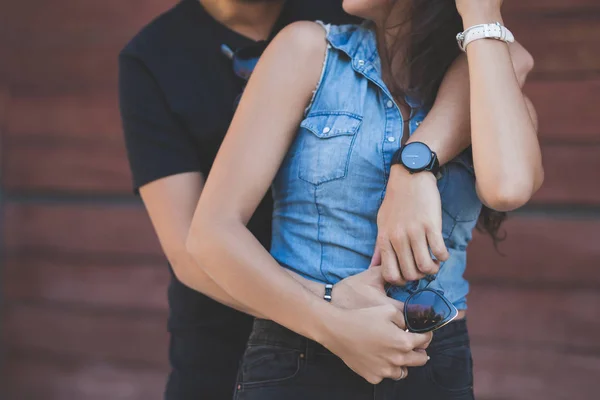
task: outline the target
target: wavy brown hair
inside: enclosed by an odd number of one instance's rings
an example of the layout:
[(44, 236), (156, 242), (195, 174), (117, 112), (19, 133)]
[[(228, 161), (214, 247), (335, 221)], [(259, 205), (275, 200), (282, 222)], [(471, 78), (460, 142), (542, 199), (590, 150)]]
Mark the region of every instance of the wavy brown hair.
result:
[[(387, 43), (381, 54), (382, 62), (386, 63), (389, 73), (386, 82), (395, 98), (401, 100), (406, 96), (419, 101), (422, 107), (428, 108), (433, 105), (442, 81), (449, 67), (461, 53), (456, 42), (456, 34), (463, 30), (462, 20), (456, 8), (455, 0), (395, 0), (390, 18), (396, 18), (399, 13), (405, 16), (403, 20), (397, 21), (392, 25), (387, 27), (383, 34), (387, 36)], [(489, 234), (496, 244), (504, 238), (499, 235), (500, 228), (507, 215), (483, 206), (477, 225), (478, 230)], [(394, 40), (389, 40), (390, 34), (395, 34)]]

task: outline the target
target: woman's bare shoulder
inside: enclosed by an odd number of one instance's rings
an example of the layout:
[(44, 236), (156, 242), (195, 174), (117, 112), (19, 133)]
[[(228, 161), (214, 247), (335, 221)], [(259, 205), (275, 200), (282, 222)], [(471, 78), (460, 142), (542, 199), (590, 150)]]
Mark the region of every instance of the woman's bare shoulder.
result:
[(313, 61), (320, 66), (323, 60), (327, 46), (326, 33), (324, 27), (315, 22), (305, 21), (299, 21), (291, 24), (284, 28), (275, 38), (269, 47), (279, 55), (283, 55), (294, 58), (296, 60), (309, 63)]

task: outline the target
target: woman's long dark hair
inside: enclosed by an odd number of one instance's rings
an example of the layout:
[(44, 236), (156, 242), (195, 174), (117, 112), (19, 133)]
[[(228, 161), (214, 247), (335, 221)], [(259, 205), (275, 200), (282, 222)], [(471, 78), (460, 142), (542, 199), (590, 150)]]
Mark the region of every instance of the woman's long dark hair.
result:
[[(382, 61), (387, 62), (390, 82), (386, 82), (396, 99), (403, 99), (407, 96), (419, 100), (423, 107), (428, 108), (432, 106), (441, 83), (448, 69), (461, 52), (456, 43), (456, 34), (462, 30), (462, 20), (456, 8), (455, 0), (396, 0), (394, 7), (401, 7), (409, 4), (411, 8), (407, 18), (399, 24), (387, 28), (403, 32), (402, 24), (410, 24), (408, 36), (403, 34), (397, 35), (398, 39), (387, 46), (387, 52), (382, 55)], [(477, 226), (478, 230), (490, 234), (495, 243), (503, 239), (499, 234), (500, 226), (506, 218), (506, 213), (494, 211), (484, 206), (480, 215)]]

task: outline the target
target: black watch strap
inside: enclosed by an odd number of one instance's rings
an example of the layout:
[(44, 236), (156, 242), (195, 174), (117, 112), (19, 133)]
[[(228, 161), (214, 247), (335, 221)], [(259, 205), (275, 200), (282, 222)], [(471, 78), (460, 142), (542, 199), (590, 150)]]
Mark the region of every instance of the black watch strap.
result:
[(432, 172), (432, 173), (439, 179), (441, 173), (440, 170), (441, 170), (439, 160), (436, 153), (432, 151), (432, 162), (429, 167), (424, 170)]

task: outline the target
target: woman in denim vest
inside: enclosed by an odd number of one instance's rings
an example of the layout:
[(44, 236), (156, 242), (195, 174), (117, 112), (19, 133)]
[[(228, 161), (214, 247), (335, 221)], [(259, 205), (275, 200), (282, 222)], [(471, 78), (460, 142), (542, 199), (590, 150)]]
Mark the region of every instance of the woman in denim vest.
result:
[[(317, 23), (297, 23), (283, 30), (265, 52), (250, 81), (203, 192), (188, 240), (190, 251), (217, 284), (261, 318), (256, 321), (239, 374), (236, 399), (473, 399), (471, 354), (464, 316), (469, 283), (462, 277), (466, 266), (466, 249), (484, 204), (482, 226), (494, 236), (504, 212), (524, 205), (543, 182), (543, 172), (533, 109), (522, 93), (505, 43), (512, 35), (501, 26), (500, 0), (371, 0), (345, 0), (345, 10), (368, 21), (360, 25), (327, 26)], [(435, 326), (435, 335), (418, 329), (393, 306), (361, 303), (363, 292), (335, 292), (336, 283), (367, 271), (375, 250), (375, 264), (393, 253), (377, 242), (377, 218), (392, 165), (431, 177), (440, 191), (443, 240), (449, 253), (436, 261), (438, 243), (426, 243), (432, 252), (417, 252), (422, 246), (396, 250), (398, 271), (387, 271), (388, 293), (399, 304), (427, 286), (459, 312)], [(453, 78), (460, 75), (455, 36), (463, 28), (469, 67), (471, 105), (461, 104), (445, 116), (450, 123), (470, 117), (472, 146), (439, 169), (435, 168), (435, 154), (410, 140), (442, 90), (453, 90)], [(271, 184), (274, 199), (273, 242), (270, 254), (264, 251), (244, 226)], [(341, 359), (331, 354), (346, 354), (344, 335), (355, 337), (374, 330), (386, 333), (378, 349), (365, 338), (366, 355)], [(411, 170), (411, 162), (426, 155), (434, 160), (421, 172)], [(381, 273), (375, 265), (372, 287), (379, 288)], [(421, 266), (431, 264), (440, 267), (425, 271)], [(335, 340), (327, 332), (336, 331)]]

